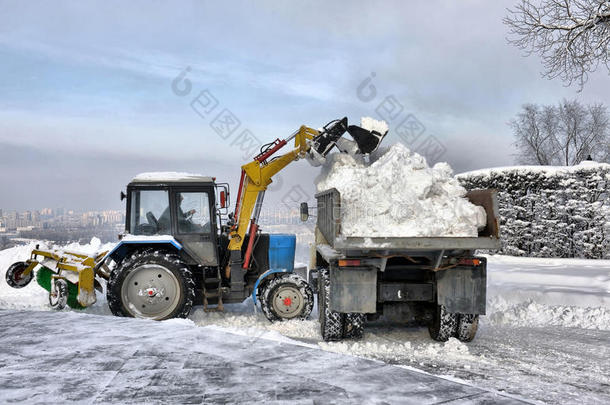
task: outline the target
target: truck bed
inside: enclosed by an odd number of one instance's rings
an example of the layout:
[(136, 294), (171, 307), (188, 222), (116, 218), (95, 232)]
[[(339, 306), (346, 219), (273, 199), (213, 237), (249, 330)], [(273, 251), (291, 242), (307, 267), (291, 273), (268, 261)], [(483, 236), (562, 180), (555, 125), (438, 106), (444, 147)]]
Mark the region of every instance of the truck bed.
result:
[(318, 209), (317, 226), (330, 248), (339, 254), (344, 251), (358, 250), (363, 251), (422, 251), (455, 250), (496, 249), (500, 247), (499, 230), (499, 218), (495, 190), (474, 190), (468, 193), (466, 197), (474, 204), (484, 207), (487, 217), (487, 224), (479, 233), (478, 237), (346, 237), (341, 234), (341, 200), (339, 191), (333, 188), (316, 194)]

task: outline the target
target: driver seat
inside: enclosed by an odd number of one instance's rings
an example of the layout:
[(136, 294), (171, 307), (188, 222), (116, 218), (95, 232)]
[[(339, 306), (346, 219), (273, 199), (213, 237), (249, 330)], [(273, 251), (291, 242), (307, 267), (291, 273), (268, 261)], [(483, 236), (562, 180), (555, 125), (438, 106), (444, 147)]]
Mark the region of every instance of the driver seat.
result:
[(159, 229), (159, 225), (158, 221), (154, 215), (151, 211), (150, 211), (146, 213), (146, 217), (149, 224), (150, 225), (153, 227), (154, 227), (156, 233)]

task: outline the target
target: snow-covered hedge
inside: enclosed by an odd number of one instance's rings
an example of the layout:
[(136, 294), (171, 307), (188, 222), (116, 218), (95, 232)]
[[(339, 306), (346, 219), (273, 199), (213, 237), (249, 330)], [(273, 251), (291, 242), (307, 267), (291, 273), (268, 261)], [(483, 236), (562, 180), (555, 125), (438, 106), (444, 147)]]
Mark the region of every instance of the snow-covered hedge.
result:
[(502, 253), (516, 256), (547, 257), (610, 258), (610, 198), (608, 190), (610, 183), (610, 165), (596, 162), (584, 162), (579, 165), (567, 167), (541, 166), (521, 166), (480, 170), (461, 174), (457, 177), (467, 189), (492, 188), (498, 190), (498, 199), (501, 218)]

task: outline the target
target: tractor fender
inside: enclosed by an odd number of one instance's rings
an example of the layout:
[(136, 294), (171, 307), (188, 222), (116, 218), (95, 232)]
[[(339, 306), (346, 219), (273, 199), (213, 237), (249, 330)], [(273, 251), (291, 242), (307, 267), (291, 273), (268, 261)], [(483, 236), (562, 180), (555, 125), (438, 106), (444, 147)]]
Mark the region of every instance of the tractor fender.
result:
[(271, 269), (259, 276), (259, 277), (255, 283), (254, 286), (252, 294), (254, 305), (258, 304), (257, 303), (258, 288), (260, 283), (267, 277), (273, 274), (282, 273), (291, 273), (294, 271), (290, 269)]
[(99, 262), (98, 266), (106, 262), (106, 260), (111, 259), (117, 262), (121, 261), (135, 248), (140, 246), (145, 247), (166, 247), (171, 250), (180, 251), (183, 249), (183, 245), (172, 237), (164, 238), (152, 238), (143, 236), (142, 238), (131, 237), (126, 240), (121, 240), (113, 249), (109, 251), (103, 259)]

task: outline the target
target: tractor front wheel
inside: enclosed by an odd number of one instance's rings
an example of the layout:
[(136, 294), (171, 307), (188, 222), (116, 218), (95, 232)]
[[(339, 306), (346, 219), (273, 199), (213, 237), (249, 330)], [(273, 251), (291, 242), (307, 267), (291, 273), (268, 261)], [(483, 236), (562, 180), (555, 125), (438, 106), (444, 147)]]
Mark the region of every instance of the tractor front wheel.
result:
[(195, 298), (195, 286), (191, 272), (183, 261), (177, 254), (158, 250), (145, 250), (135, 252), (124, 260), (111, 272), (107, 288), (107, 300), (112, 313), (117, 316), (134, 317), (157, 320), (161, 320), (173, 318), (186, 318), (190, 312)]
[(295, 319), (306, 319), (311, 313), (313, 306), (313, 292), (307, 281), (297, 274), (291, 273), (284, 273), (268, 282), (264, 287), (261, 296), (261, 308), (266, 317), (271, 321)]

